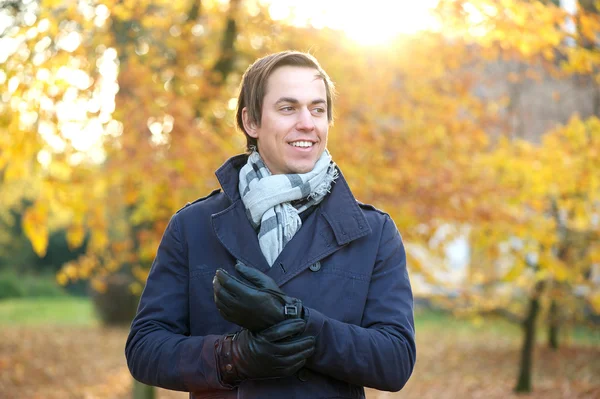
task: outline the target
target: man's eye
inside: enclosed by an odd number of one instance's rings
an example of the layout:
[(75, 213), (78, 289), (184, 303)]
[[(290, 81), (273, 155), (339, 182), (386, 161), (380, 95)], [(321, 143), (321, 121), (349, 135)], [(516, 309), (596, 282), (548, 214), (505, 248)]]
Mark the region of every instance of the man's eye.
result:
[(318, 107), (319, 108), (314, 108), (313, 111), (317, 113), (324, 113), (326, 112), (324, 108)]
[(294, 108), (290, 106), (285, 106), (287, 107), (282, 107), (281, 110), (284, 111), (293, 111), (294, 109)]

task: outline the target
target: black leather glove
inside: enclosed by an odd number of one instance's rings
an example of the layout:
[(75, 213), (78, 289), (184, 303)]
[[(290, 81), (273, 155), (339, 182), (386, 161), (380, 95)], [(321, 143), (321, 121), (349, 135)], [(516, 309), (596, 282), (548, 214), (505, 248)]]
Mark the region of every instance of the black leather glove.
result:
[(227, 335), (216, 342), (216, 349), (217, 363), (222, 383), (234, 386), (247, 379), (279, 378), (292, 375), (303, 367), (308, 357), (313, 356), (315, 341), (314, 337), (307, 337), (299, 339), (291, 338), (305, 329), (305, 320), (298, 320), (287, 320), (259, 333), (253, 333), (246, 329), (234, 334)]
[(270, 327), (286, 319), (297, 319), (303, 317), (303, 308), (300, 300), (290, 297), (283, 293), (274, 281), (263, 273), (253, 268), (248, 267), (239, 262), (236, 266), (236, 271), (241, 275), (241, 279), (236, 278), (222, 269), (218, 269), (213, 280), (214, 297), (217, 308), (223, 317), (227, 320), (254, 332), (258, 332)]

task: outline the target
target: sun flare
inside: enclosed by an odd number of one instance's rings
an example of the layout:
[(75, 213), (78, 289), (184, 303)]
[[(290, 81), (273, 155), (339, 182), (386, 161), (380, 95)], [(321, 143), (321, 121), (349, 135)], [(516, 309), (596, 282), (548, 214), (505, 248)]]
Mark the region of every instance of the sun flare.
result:
[(365, 2), (349, 2), (345, 0), (306, 0), (302, 2), (296, 2), (292, 0), (264, 0), (269, 6), (270, 17), (276, 20), (286, 20), (295, 25), (311, 25), (317, 28), (327, 27), (345, 32), (346, 35), (360, 45), (380, 45), (388, 42), (395, 37), (402, 34), (414, 34), (420, 31), (434, 29), (437, 25), (434, 17), (431, 12), (439, 0), (423, 0), (415, 1), (399, 0), (395, 1), (383, 0), (371, 0), (365, 4)]

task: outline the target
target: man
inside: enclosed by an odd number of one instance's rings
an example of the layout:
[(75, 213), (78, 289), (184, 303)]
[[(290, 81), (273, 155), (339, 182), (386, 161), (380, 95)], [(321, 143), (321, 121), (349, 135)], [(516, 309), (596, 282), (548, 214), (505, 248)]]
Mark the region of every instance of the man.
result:
[(193, 398), (364, 398), (364, 386), (389, 391), (400, 391), (410, 376), (416, 360), (412, 298), (403, 243), (389, 215), (357, 202), (326, 148), (328, 131), (332, 121), (334, 85), (313, 56), (298, 52), (280, 52), (258, 60), (244, 73), (238, 103), (237, 124), (247, 137), (248, 154), (232, 157), (216, 173), (222, 188), (184, 208), (173, 216), (160, 243), (126, 346), (126, 356), (132, 375), (143, 383), (191, 393)]

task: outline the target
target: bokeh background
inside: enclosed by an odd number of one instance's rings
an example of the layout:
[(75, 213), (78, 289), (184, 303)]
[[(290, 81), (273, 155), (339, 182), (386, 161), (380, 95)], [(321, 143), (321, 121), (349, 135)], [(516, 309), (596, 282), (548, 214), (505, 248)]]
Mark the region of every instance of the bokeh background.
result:
[(591, 0), (442, 0), (349, 2), (345, 1), (187, 0), (2, 0), (0, 12), (0, 398), (185, 398), (185, 394), (153, 389), (132, 382), (122, 353), (129, 325), (166, 223), (177, 209), (218, 187), (214, 171), (230, 156), (244, 151), (245, 138), (233, 125), (240, 75), (255, 58), (284, 49), (307, 51), (316, 56), (338, 86), (329, 148), (359, 200), (390, 212), (404, 238), (415, 297), (418, 357), (413, 377), (399, 394), (369, 391), (369, 398), (513, 398), (599, 398), (600, 390), (600, 2)]

